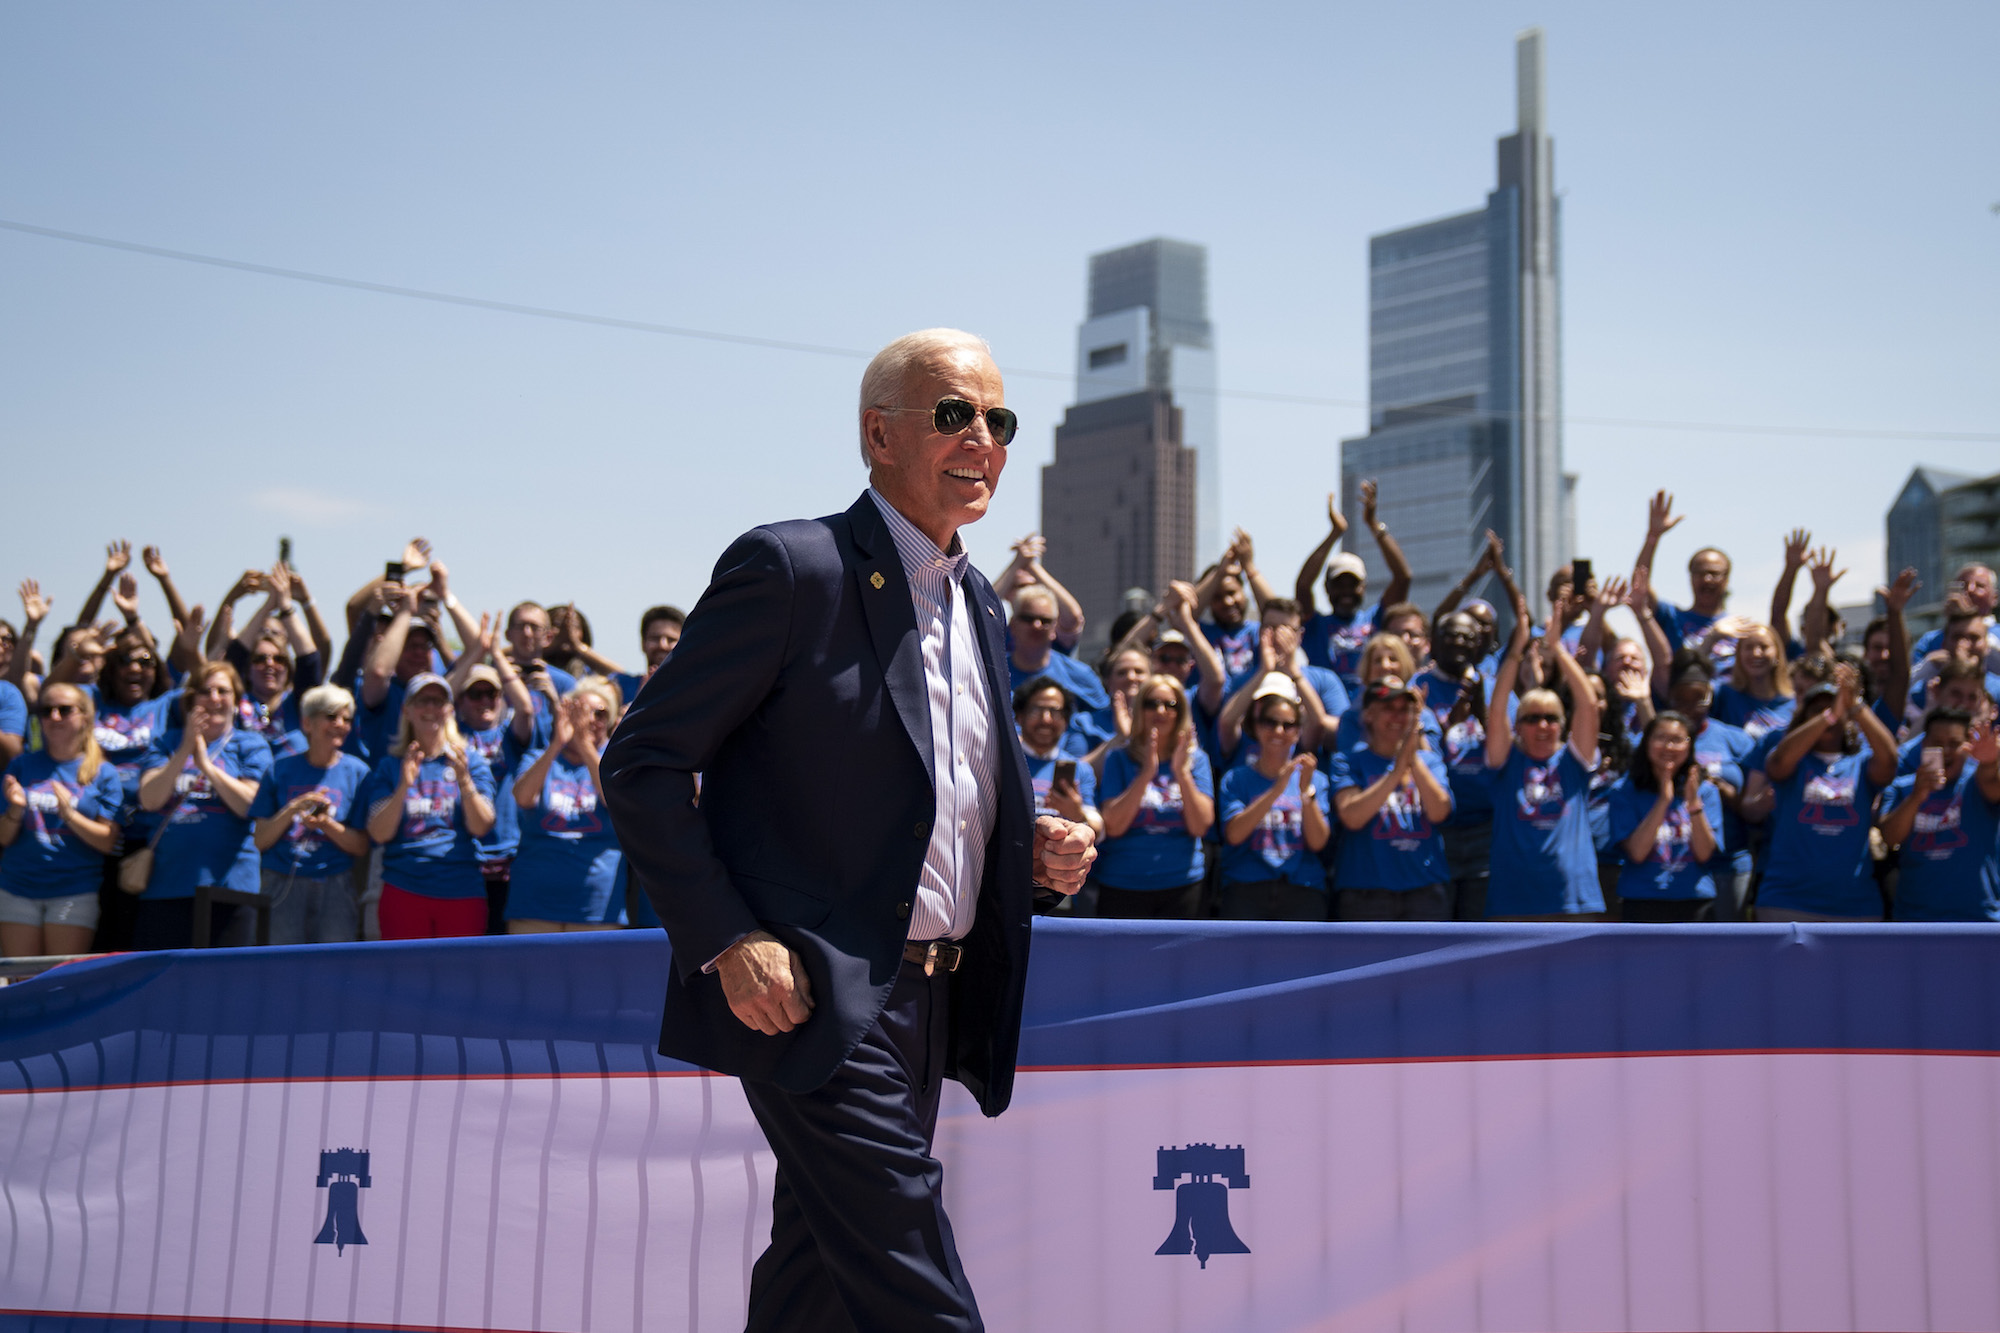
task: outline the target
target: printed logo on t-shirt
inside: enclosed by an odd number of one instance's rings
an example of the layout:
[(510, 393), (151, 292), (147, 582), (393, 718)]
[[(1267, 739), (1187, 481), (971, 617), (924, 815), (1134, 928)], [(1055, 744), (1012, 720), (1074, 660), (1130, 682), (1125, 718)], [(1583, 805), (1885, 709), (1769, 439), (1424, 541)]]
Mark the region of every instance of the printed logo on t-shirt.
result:
[(1373, 837), (1379, 841), (1387, 841), (1394, 850), (1403, 852), (1416, 851), (1432, 836), (1433, 828), (1423, 811), (1421, 799), (1413, 782), (1408, 781), (1390, 793), (1373, 823)]
[[(1477, 774), (1484, 771), (1486, 737), (1483, 726), (1475, 719), (1468, 717), (1449, 729), (1444, 735), (1443, 756), (1449, 771), (1460, 774)], [(1444, 720), (1441, 712), (1439, 720)]]
[(1859, 813), (1856, 808), (1856, 778), (1854, 774), (1829, 770), (1808, 780), (1804, 789), (1803, 803), (1799, 816), (1800, 822), (1826, 834), (1837, 834), (1859, 822)]
[(1248, 839), (1250, 845), (1270, 866), (1281, 866), (1291, 860), (1304, 846), (1302, 801), (1296, 784), (1289, 784), (1285, 793), (1279, 797)]
[(448, 775), (440, 778), (419, 777), (411, 786), (406, 794), (401, 832), (402, 838), (415, 840), (451, 829), (460, 793), (455, 778)]
[(1523, 821), (1540, 830), (1553, 830), (1560, 822), (1564, 806), (1564, 797), (1557, 768), (1559, 757), (1546, 764), (1529, 763), (1524, 770), (1522, 786), (1516, 797), (1519, 816)]
[(1905, 845), (1905, 852), (1932, 861), (1948, 860), (1954, 852), (1968, 845), (1969, 840), (1962, 826), (1962, 790), (1947, 795), (1941, 792), (1931, 794), (1917, 814), (1912, 835)]
[(545, 787), (543, 828), (549, 832), (580, 835), (600, 833), (604, 827), (597, 812), (598, 800), (595, 788), (587, 777), (580, 780), (551, 775)]
[[(40, 845), (50, 850), (56, 850), (64, 845), (64, 826), (55, 792), (58, 783), (56, 779), (50, 778), (25, 787), (29, 820), (24, 822)], [(73, 798), (81, 797), (81, 792), (63, 784)]]
[(1689, 809), (1684, 803), (1676, 801), (1670, 807), (1660, 826), (1649, 860), (1668, 875), (1691, 864), (1691, 817)]
[(1179, 786), (1171, 774), (1163, 770), (1147, 786), (1129, 831), (1144, 834), (1184, 834), (1186, 830), (1183, 814), (1183, 803)]
[(202, 822), (212, 810), (221, 808), (219, 796), (206, 776), (192, 767), (193, 760), (188, 760), (188, 766), (176, 780), (175, 789), (181, 799), (174, 809), (169, 822), (176, 825)]
[[(327, 842), (319, 832), (306, 827), (302, 818), (295, 817), (285, 836), (286, 848), (297, 862), (304, 862), (314, 856)], [(342, 798), (341, 792), (323, 785), (291, 786), (284, 789), (279, 801), (280, 808), (301, 796), (311, 794), (321, 796), (327, 801), (329, 813), (338, 808)]]
[(1337, 674), (1345, 678), (1358, 676), (1361, 651), (1374, 630), (1372, 621), (1358, 616), (1352, 623), (1345, 625), (1333, 625), (1328, 636), (1329, 657)]

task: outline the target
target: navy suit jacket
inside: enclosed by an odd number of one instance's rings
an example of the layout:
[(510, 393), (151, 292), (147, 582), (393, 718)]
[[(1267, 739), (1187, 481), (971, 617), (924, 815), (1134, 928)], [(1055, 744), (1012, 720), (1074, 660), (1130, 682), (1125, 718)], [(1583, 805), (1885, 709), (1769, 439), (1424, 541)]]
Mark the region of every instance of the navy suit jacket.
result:
[[(935, 812), (930, 717), (912, 597), (892, 535), (866, 493), (845, 514), (762, 526), (736, 540), (720, 559), (673, 655), (641, 689), (610, 740), (602, 762), (605, 801), (629, 864), (654, 905), (674, 947), (661, 1039), (663, 1055), (802, 1093), (827, 1081), (879, 1016), (896, 978)], [(1023, 752), (1012, 724), (1001, 604), (985, 577), (969, 566), (962, 585), (992, 699), (997, 807), (964, 963), (952, 979), (949, 1074), (970, 1089), (988, 1115), (1000, 1114), (1011, 1092), (1030, 939), (1033, 801)], [(817, 1009), (789, 1035), (761, 1035), (730, 1012), (717, 977), (700, 969), (745, 933), (761, 927), (801, 954)]]

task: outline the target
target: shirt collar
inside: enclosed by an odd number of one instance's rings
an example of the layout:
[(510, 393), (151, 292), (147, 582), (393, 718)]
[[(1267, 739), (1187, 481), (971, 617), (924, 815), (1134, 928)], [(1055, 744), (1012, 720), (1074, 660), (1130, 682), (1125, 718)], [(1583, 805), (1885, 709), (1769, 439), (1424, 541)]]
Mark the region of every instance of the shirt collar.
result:
[(954, 580), (962, 578), (969, 562), (968, 554), (958, 534), (953, 533), (950, 551), (941, 551), (933, 541), (895, 508), (893, 504), (871, 485), (867, 492), (886, 522), (907, 577), (922, 569), (936, 569), (944, 571)]

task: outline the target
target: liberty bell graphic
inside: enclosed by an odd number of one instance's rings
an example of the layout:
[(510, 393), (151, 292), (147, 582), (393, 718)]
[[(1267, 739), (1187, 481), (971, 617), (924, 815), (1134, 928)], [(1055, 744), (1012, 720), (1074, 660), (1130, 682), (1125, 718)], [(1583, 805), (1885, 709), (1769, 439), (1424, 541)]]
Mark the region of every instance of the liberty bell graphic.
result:
[(1191, 1178), (1176, 1189), (1176, 1213), (1172, 1232), (1156, 1251), (1156, 1255), (1195, 1254), (1204, 1270), (1210, 1254), (1246, 1254), (1252, 1252), (1233, 1230), (1228, 1211), (1228, 1190), (1250, 1188), (1242, 1146), (1220, 1147), (1211, 1143), (1191, 1143), (1181, 1148), (1158, 1148), (1153, 1189), (1174, 1189), (1182, 1174)]
[(335, 1244), (337, 1255), (344, 1254), (345, 1245), (367, 1245), (358, 1220), (358, 1192), (371, 1185), (368, 1150), (341, 1149), (321, 1151), (317, 1187), (328, 1190), (328, 1211), (323, 1225), (315, 1239), (314, 1244)]

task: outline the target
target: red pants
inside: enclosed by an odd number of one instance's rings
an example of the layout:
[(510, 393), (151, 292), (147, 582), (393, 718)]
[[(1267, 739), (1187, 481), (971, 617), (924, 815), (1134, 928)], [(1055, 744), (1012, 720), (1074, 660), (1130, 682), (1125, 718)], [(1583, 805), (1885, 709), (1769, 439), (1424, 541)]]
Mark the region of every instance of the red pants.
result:
[(435, 898), (408, 892), (384, 882), (378, 908), (380, 936), (383, 940), (419, 939), (484, 935), (487, 923), (487, 904), (485, 898)]

